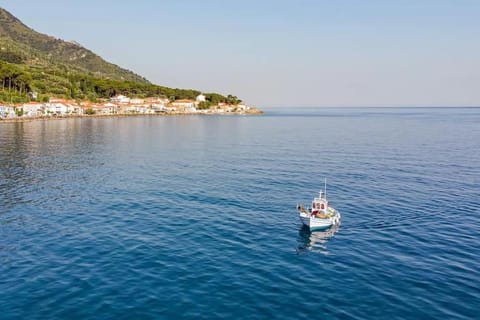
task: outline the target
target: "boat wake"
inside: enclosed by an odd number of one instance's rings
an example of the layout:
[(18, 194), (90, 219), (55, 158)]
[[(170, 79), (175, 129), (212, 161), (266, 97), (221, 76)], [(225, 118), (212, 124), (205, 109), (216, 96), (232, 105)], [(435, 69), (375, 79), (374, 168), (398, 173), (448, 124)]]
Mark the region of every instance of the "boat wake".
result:
[(390, 214), (380, 213), (377, 215), (368, 217), (362, 216), (362, 219), (357, 221), (356, 217), (352, 217), (351, 225), (348, 230), (354, 229), (363, 231), (368, 230), (378, 230), (405, 229), (414, 226), (425, 225), (430, 223), (430, 215), (423, 212), (419, 212), (411, 211), (408, 213), (402, 213), (402, 215), (395, 216)]

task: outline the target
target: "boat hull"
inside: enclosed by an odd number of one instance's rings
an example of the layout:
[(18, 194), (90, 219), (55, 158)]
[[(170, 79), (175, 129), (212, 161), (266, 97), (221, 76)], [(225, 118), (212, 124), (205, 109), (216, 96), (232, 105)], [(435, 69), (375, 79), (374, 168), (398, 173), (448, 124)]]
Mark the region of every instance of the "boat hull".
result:
[(341, 217), (339, 212), (335, 210), (335, 214), (332, 217), (328, 218), (320, 218), (313, 216), (308, 213), (304, 212), (300, 212), (299, 215), (300, 220), (302, 223), (310, 228), (310, 230), (323, 230), (329, 228), (334, 225), (339, 224), (340, 222)]

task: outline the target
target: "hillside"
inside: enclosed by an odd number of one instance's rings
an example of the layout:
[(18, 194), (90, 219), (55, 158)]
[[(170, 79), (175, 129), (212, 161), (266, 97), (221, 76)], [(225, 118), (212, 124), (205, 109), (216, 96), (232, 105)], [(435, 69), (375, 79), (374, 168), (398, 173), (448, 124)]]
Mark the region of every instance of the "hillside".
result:
[[(162, 96), (171, 100), (184, 99), (193, 99), (200, 94), (199, 90), (171, 88), (152, 84), (141, 76), (106, 61), (99, 56), (75, 42), (67, 42), (35, 31), (27, 26), (14, 16), (0, 7), (0, 102), (25, 102), (34, 98), (45, 102), (50, 97), (61, 97), (70, 99), (95, 101), (99, 99), (106, 99), (118, 94), (134, 97)], [(216, 93), (206, 94), (205, 108), (220, 102), (241, 101), (231, 94), (227, 97)]]
[(0, 8), (0, 48), (1, 46), (0, 58), (9, 62), (17, 63), (22, 62), (31, 65), (45, 66), (46, 65), (67, 66), (75, 69), (80, 72), (89, 73), (97, 77), (107, 78), (116, 80), (139, 81), (137, 82), (149, 83), (146, 79), (128, 70), (107, 62), (91, 51), (74, 42), (67, 42), (35, 31), (25, 25), (21, 21), (4, 9)]

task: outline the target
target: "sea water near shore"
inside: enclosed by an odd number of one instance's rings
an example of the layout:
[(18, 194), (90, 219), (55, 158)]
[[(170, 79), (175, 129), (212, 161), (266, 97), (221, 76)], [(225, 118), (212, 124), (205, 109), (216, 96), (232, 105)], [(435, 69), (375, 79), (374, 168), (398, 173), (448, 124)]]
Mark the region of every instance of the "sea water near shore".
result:
[[(477, 318), (480, 310), (480, 108), (394, 108), (304, 109), (269, 109), (264, 116), (201, 116), (77, 119), (0, 124), (0, 319), (87, 319), (255, 318), (308, 319), (317, 318), (390, 319), (446, 318), (467, 319)], [(308, 203), (323, 185), (323, 177), (329, 178), (329, 199), (342, 214), (342, 226), (327, 233), (311, 233), (301, 227), (294, 208), (298, 202)]]

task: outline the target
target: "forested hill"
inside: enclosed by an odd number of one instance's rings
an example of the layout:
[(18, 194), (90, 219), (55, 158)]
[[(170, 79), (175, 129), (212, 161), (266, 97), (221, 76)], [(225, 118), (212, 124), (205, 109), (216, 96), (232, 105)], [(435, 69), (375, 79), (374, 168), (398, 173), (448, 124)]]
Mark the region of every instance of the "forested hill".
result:
[[(27, 26), (6, 10), (0, 7), (0, 102), (25, 102), (36, 96), (38, 100), (46, 100), (50, 97), (62, 97), (71, 99), (95, 101), (100, 98), (108, 98), (118, 94), (128, 95), (134, 97), (162, 96), (171, 100), (182, 99), (194, 99), (201, 91), (189, 89), (176, 89), (152, 84), (144, 78), (130, 71), (108, 62), (99, 56), (75, 42), (68, 42), (35, 31)], [(214, 93), (206, 95), (208, 103), (216, 103), (230, 100), (222, 95)]]
[(137, 81), (147, 83), (148, 81), (142, 77), (128, 70), (107, 62), (99, 56), (75, 42), (67, 42), (54, 37), (39, 33), (28, 27), (18, 19), (7, 11), (0, 7), (0, 31), (1, 57), (8, 62), (16, 63), (20, 62), (39, 65), (53, 65), (60, 66), (65, 65), (96, 76), (109, 78), (115, 80), (126, 80)]

